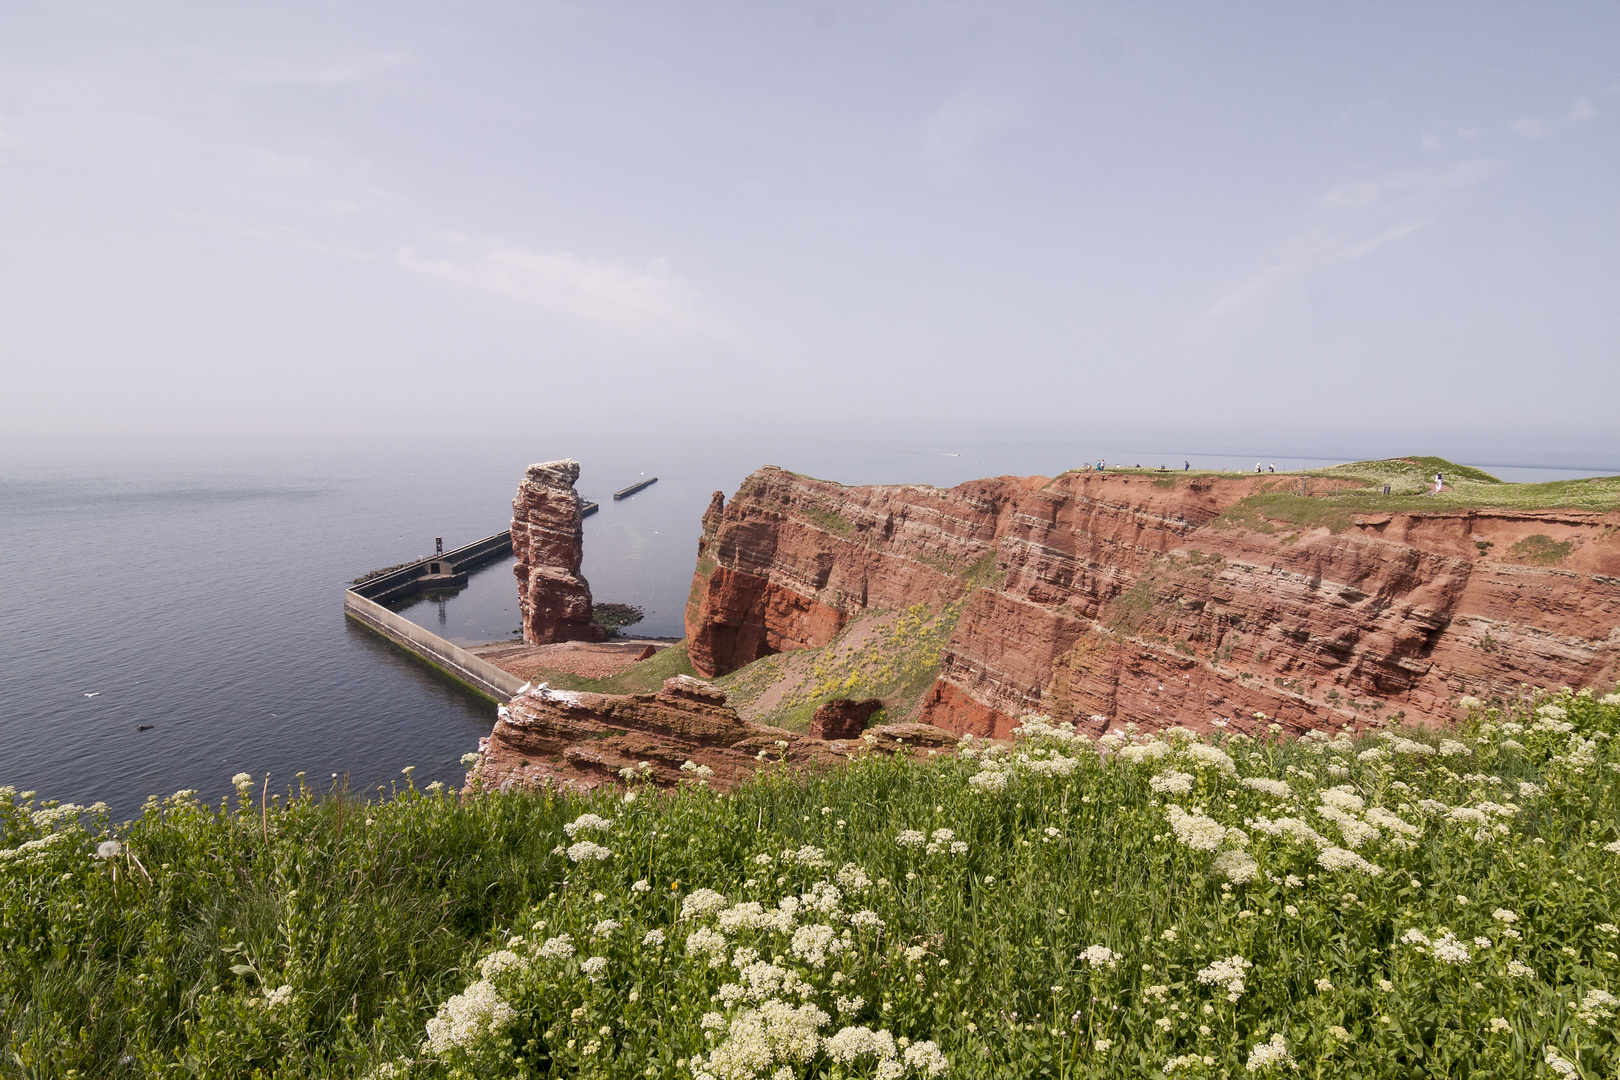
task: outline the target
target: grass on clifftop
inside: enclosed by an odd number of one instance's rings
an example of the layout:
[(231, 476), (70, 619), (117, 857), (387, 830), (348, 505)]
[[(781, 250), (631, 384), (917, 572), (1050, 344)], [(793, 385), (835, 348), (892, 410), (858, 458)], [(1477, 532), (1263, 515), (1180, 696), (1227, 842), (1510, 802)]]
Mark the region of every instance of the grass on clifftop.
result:
[[(1357, 514), (1432, 512), (1495, 509), (1523, 511), (1570, 509), (1604, 512), (1620, 507), (1620, 476), (1532, 484), (1506, 483), (1487, 473), (1433, 457), (1352, 463), (1288, 477), (1267, 477), (1269, 490), (1247, 497), (1226, 510), (1217, 521), (1217, 526), (1236, 526), (1271, 532), (1270, 521), (1308, 528), (1321, 526), (1337, 532), (1350, 525)], [(1356, 480), (1368, 486), (1302, 495), (1297, 476)], [(1432, 478), (1437, 471), (1443, 474), (1448, 490), (1432, 494)], [(1385, 497), (1381, 490), (1388, 483), (1392, 493)]]
[(209, 806), (190, 791), (151, 802), (133, 822), (0, 789), (0, 1077), (442, 1080), (573, 1077), (649, 1080), (1207, 1078), (1615, 1077), (1620, 1058), (1620, 698), (1563, 693), (1495, 707), (1477, 704), (1455, 732), (1398, 730), (1363, 739), (1282, 740), (1260, 720), (1251, 734), (1084, 737), (1030, 718), (1017, 745), (910, 759), (871, 757), (814, 777), (769, 769), (728, 797), (691, 782), (678, 792), (476, 793), (465, 799), (437, 784), (370, 801), (300, 787), (261, 806), (259, 781), (239, 775), (234, 796)]

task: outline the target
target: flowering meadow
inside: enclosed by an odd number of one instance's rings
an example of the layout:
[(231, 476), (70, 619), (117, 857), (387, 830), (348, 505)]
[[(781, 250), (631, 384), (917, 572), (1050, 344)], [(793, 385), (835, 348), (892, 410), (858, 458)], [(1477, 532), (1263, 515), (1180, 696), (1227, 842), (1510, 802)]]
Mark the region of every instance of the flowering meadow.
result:
[(396, 793), (369, 801), (298, 787), (278, 798), (244, 774), (234, 796), (210, 808), (188, 792), (155, 801), (131, 824), (0, 788), (0, 1076), (662, 1077), (719, 1080), (813, 1077), (1614, 1077), (1620, 1074), (1620, 696), (1561, 693), (1509, 703), (1472, 703), (1456, 729), (1284, 738), (1260, 717), (1234, 719), (1209, 736), (1115, 730), (1096, 740), (1030, 716), (1011, 746), (964, 740), (953, 754), (861, 760), (817, 777), (774, 766), (730, 796), (709, 790), (698, 771), (673, 793), (637, 785), (584, 796), (415, 789), (407, 776)]

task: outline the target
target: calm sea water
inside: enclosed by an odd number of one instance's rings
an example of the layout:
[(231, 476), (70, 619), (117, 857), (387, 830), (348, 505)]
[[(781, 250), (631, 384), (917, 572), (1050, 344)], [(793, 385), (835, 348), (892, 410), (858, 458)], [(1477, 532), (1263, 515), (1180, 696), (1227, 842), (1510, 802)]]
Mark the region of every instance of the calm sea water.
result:
[[(941, 441), (935, 444), (704, 438), (527, 437), (430, 440), (225, 438), (0, 442), (0, 526), (7, 590), (0, 611), (0, 781), (53, 799), (108, 802), (118, 816), (132, 815), (146, 796), (193, 787), (212, 800), (228, 792), (230, 775), (244, 770), (281, 788), (298, 773), (368, 791), (398, 780), (402, 766), (416, 765), (418, 781), (461, 782), (459, 758), (489, 732), (495, 711), (342, 617), (341, 593), (349, 579), (429, 553), (435, 535), (452, 547), (506, 528), (514, 489), (528, 463), (566, 456), (582, 461), (580, 492), (603, 506), (585, 525), (585, 571), (597, 600), (637, 604), (649, 613), (636, 633), (677, 637), (703, 511), (715, 489), (731, 494), (745, 475), (766, 462), (848, 483), (919, 482), (947, 485), (989, 474), (1053, 474), (1101, 456), (1120, 463), (1179, 464), (1182, 457), (1073, 445)], [(464, 645), (509, 638), (519, 624), (509, 560), (481, 572), (455, 597), (417, 601), (405, 616)], [(1507, 479), (1536, 480), (1593, 474), (1591, 470), (1494, 468)], [(1253, 467), (1252, 457), (1205, 454), (1192, 459), (1202, 467)], [(659, 483), (618, 504), (609, 496), (647, 474)], [(1320, 466), (1327, 458), (1278, 458), (1278, 469)]]

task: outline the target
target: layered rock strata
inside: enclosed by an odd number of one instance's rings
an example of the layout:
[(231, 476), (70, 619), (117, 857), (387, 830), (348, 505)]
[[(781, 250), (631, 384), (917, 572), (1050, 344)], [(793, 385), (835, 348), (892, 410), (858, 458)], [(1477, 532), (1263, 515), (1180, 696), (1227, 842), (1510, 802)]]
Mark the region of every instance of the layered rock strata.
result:
[(559, 691), (542, 686), (519, 695), (501, 709), (492, 734), (480, 742), (480, 762), (468, 778), (468, 787), (555, 786), (579, 790), (623, 781), (627, 769), (640, 781), (669, 787), (683, 780), (702, 779), (717, 789), (728, 791), (765, 765), (816, 769), (865, 752), (895, 752), (902, 747), (935, 749), (955, 744), (951, 734), (922, 724), (885, 725), (870, 729), (861, 739), (825, 741), (742, 721), (717, 687), (689, 677), (675, 675), (653, 694), (613, 695)]
[[(1607, 686), (1620, 674), (1620, 513), (1481, 510), (1322, 516), (1317, 526), (1268, 519), (1243, 499), (1297, 483), (1280, 477), (1228, 478), (1095, 474), (980, 480), (947, 490), (915, 486), (845, 487), (767, 467), (749, 477), (728, 505), (718, 493), (707, 515), (685, 621), (693, 666), (706, 675), (721, 675), (774, 652), (824, 645), (861, 611), (966, 600), (920, 718), (954, 732), (1004, 737), (1024, 712), (1038, 711), (1098, 728), (1110, 723), (1254, 726), (1256, 713), (1295, 729), (1453, 718), (1458, 696), (1514, 695), (1521, 685)], [(1548, 566), (1511, 556), (1516, 542), (1541, 536), (1563, 553)], [(1312, 480), (1313, 493), (1333, 482)]]
[(607, 631), (592, 621), (592, 600), (589, 584), (580, 572), (582, 557), (582, 500), (573, 487), (579, 475), (579, 463), (568, 459), (530, 465), (514, 497), (511, 533), (523, 634), (526, 643), (540, 645), (564, 641), (602, 641)]

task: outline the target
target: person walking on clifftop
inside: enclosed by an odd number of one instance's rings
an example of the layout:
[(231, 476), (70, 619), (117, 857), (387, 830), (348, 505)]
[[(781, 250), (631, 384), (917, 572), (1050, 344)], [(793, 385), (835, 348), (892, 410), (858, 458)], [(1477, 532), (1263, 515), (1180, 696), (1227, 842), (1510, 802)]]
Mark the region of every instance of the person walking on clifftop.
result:
[(1442, 473), (1437, 471), (1434, 477), (1434, 489), (1433, 494), (1438, 495), (1442, 490), (1444, 485)]

